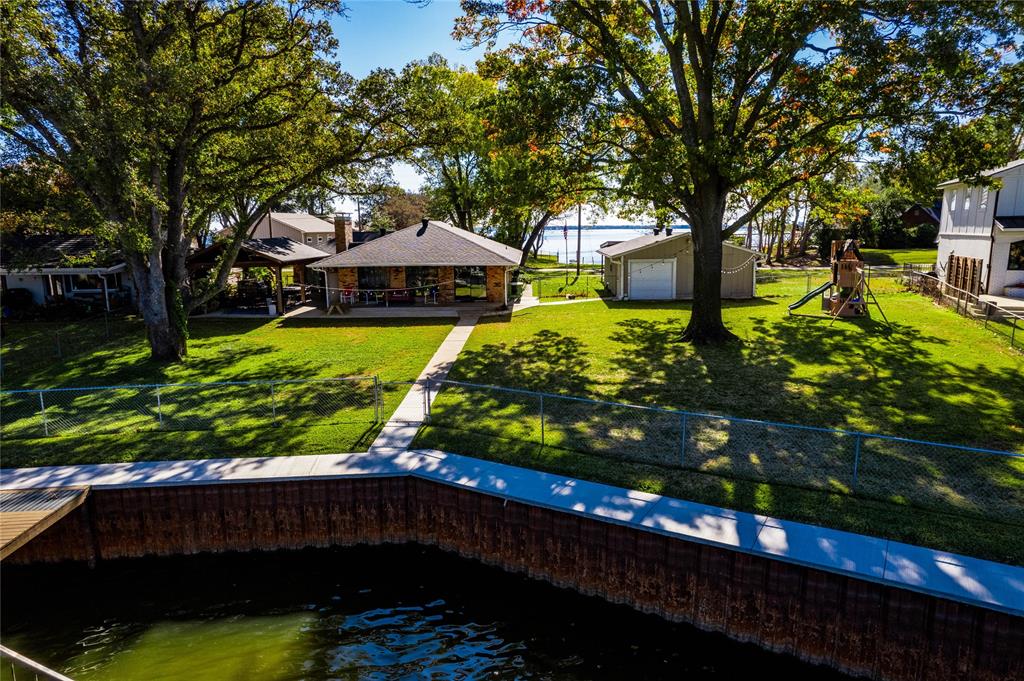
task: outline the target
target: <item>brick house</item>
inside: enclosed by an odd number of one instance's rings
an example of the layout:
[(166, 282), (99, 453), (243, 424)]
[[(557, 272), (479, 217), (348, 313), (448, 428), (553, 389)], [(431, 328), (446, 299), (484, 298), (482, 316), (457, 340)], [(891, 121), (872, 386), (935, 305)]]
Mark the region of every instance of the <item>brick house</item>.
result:
[(350, 230), (338, 228), (335, 242), (339, 252), (313, 264), (310, 268), (325, 272), (330, 303), (341, 301), (353, 304), (450, 304), (462, 302), (484, 302), (502, 307), (507, 304), (511, 270), (518, 268), (523, 252), (493, 240), (442, 222), (425, 219), (419, 224), (404, 228), (353, 247)]

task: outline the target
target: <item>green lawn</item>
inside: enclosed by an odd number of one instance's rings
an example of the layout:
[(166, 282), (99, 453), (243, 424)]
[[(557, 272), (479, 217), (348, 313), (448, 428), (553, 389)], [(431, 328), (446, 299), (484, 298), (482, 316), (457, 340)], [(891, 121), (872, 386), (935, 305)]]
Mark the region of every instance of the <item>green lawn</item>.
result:
[[(130, 390), (113, 393), (55, 395), (50, 420), (73, 434), (49, 437), (26, 437), (38, 430), (38, 417), (10, 397), (5, 398), (4, 431), (22, 436), (3, 438), (3, 465), (9, 467), (51, 464), (237, 456), (263, 456), (364, 450), (380, 430), (373, 416), (370, 382), (338, 386), (283, 386), (272, 399), (265, 387), (163, 390), (162, 395), (163, 430), (153, 430), (155, 391)], [(188, 357), (178, 365), (151, 362), (144, 336), (138, 331), (103, 343), (61, 362), (19, 362), (16, 353), (5, 366), (4, 388), (133, 385), (159, 383), (254, 381), (379, 375), (382, 381), (410, 381), (416, 378), (452, 326), (449, 322), (406, 320), (387, 322), (316, 320), (192, 320)], [(385, 386), (385, 413), (392, 411), (408, 389), (405, 385)], [(28, 327), (11, 327), (11, 335), (29, 333)], [(100, 434), (96, 430), (111, 431), (127, 426), (131, 432)], [(272, 409), (277, 411), (277, 426), (272, 425)]]
[[(510, 321), (489, 321), (478, 326), (452, 371), (452, 379), (623, 402), (1022, 451), (1024, 442), (1024, 355), (1008, 348), (1005, 338), (901, 288), (893, 279), (872, 281), (892, 328), (879, 320), (837, 321), (786, 315), (786, 305), (806, 290), (806, 277), (787, 277), (759, 287), (760, 299), (726, 304), (725, 320), (742, 341), (721, 348), (699, 349), (677, 341), (688, 316), (688, 305), (599, 302), (523, 310)], [(431, 425), (421, 431), (418, 444), (756, 512), (829, 525), (1024, 564), (1024, 462), (951, 453), (948, 458), (874, 441), (864, 449), (857, 492), (873, 499), (848, 496), (851, 443), (815, 433), (799, 440), (753, 426), (691, 423), (688, 457), (701, 457), (697, 472), (670, 467), (681, 447), (675, 417), (594, 407), (562, 400), (546, 400), (546, 446), (540, 448), (536, 398), (453, 390), (440, 393)], [(999, 518), (982, 516), (994, 507)]]
[(866, 262), (871, 265), (898, 265), (909, 264), (932, 265), (936, 264), (937, 250), (933, 248), (889, 249), (878, 249), (862, 248), (860, 251)]

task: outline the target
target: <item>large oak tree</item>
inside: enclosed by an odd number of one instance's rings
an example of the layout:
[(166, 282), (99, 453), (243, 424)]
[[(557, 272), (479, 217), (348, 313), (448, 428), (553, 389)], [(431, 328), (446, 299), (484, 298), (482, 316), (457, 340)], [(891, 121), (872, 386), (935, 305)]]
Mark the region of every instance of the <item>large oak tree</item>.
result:
[[(187, 312), (222, 290), (240, 246), (255, 219), (298, 189), (332, 183), (357, 167), (377, 164), (395, 154), (389, 129), (402, 104), (393, 73), (379, 72), (358, 83), (340, 72), (330, 58), (336, 45), (327, 18), (342, 9), (336, 0), (302, 0), (286, 3), (263, 0), (168, 0), (161, 2), (135, 2), (128, 0), (10, 0), (0, 10), (7, 34), (0, 53), (4, 95), (0, 127), (24, 156), (58, 166), (90, 200), (103, 220), (103, 233), (127, 259), (154, 359), (175, 360), (187, 353)], [(198, 236), (204, 234), (212, 221), (219, 223), (228, 246), (217, 270), (207, 279), (189, 282), (186, 259)]]
[[(722, 321), (720, 296), (723, 240), (748, 224), (751, 218), (799, 183), (823, 174), (861, 153), (881, 150), (893, 128), (952, 112), (971, 114), (984, 108), (986, 89), (995, 78), (1014, 39), (1011, 2), (952, 3), (887, 0), (627, 0), (565, 0), (542, 2), (464, 0), (460, 31), (481, 41), (494, 41), (501, 30), (522, 30), (535, 62), (541, 53), (564, 74), (566, 66), (597, 83), (591, 105), (607, 110), (618, 133), (615, 146), (622, 169), (619, 186), (624, 195), (670, 210), (691, 225), (695, 252), (694, 305), (684, 337), (700, 344), (732, 338)], [(726, 211), (729, 194), (755, 181), (760, 191), (748, 209), (736, 215)], [(513, 55), (522, 48), (517, 42), (503, 51)]]

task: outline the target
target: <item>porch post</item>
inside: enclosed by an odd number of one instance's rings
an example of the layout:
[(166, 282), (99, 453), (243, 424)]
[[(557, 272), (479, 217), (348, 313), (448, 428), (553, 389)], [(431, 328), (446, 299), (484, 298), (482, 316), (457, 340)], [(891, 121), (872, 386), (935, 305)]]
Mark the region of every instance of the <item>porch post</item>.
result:
[(307, 302), (306, 294), (305, 279), (304, 272), (305, 274), (305, 265), (300, 265), (295, 267), (296, 268), (300, 285), (300, 300), (303, 305)]
[(508, 281), (509, 268), (505, 266), (504, 270), (503, 283), (503, 306), (507, 308), (508, 302), (508, 291), (509, 279)]
[(105, 308), (108, 313), (110, 310), (109, 293), (108, 286), (105, 273), (100, 275), (103, 284), (103, 288), (105, 304)]
[(275, 270), (276, 274), (276, 280), (278, 316), (284, 315), (284, 301), (283, 288), (282, 269), (280, 265), (278, 265)]

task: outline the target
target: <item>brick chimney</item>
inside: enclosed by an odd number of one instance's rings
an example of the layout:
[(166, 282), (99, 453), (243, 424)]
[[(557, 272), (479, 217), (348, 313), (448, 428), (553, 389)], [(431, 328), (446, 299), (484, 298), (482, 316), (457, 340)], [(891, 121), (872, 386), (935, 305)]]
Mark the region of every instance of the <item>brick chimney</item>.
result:
[(338, 253), (348, 250), (351, 246), (353, 241), (353, 225), (350, 214), (346, 213), (334, 214), (335, 246)]

